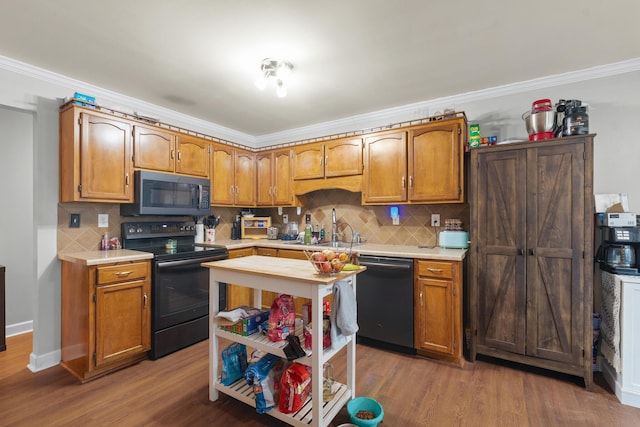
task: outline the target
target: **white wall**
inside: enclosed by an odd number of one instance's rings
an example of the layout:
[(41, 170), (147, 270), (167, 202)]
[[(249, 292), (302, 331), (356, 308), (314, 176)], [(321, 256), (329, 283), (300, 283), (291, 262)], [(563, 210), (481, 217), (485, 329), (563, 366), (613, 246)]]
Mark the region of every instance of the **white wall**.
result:
[[(47, 73), (7, 66), (6, 58), (0, 62), (0, 105), (36, 111), (35, 142), (33, 135), (34, 126), (30, 114), (1, 107), (0, 135), (3, 153), (0, 157), (0, 177), (3, 183), (0, 235), (4, 245), (0, 245), (0, 263), (7, 265), (8, 282), (8, 318), (10, 327), (25, 320), (34, 322), (34, 343), (30, 366), (34, 371), (56, 364), (59, 359), (60, 339), (60, 267), (55, 257), (58, 185), (57, 158), (57, 99), (71, 96), (75, 90), (102, 94), (112, 109), (119, 102), (126, 106), (142, 105), (145, 112), (161, 111), (168, 122), (175, 121), (209, 135), (217, 135), (216, 129), (224, 131), (221, 136), (242, 144), (257, 146), (273, 144), (390, 124), (424, 116), (424, 111), (434, 112), (434, 107), (454, 105), (457, 111), (465, 111), (470, 122), (480, 122), (483, 135), (496, 134), (500, 139), (527, 138), (521, 114), (530, 107), (532, 101), (541, 98), (581, 99), (589, 104), (590, 131), (597, 134), (595, 146), (594, 189), (596, 193), (629, 192), (631, 210), (640, 212), (640, 190), (636, 179), (640, 154), (640, 145), (637, 140), (640, 111), (640, 73), (636, 61), (629, 70), (612, 75), (603, 74), (592, 78), (557, 77), (540, 84), (527, 84), (514, 88), (499, 88), (411, 105), (400, 108), (260, 137), (244, 135), (217, 125), (204, 123), (130, 98), (59, 76), (50, 77)], [(25, 143), (16, 143), (13, 137), (5, 137), (5, 124), (9, 125)], [(20, 257), (5, 236), (11, 236), (26, 253)], [(17, 270), (25, 276), (17, 280), (11, 280), (11, 270)], [(10, 139), (12, 161), (3, 152)], [(18, 258), (19, 267), (14, 269), (6, 259)], [(19, 200), (18, 204), (10, 202), (11, 198)]]
[(6, 267), (6, 311), (7, 331), (10, 336), (32, 329), (35, 274), (35, 254), (33, 224), (34, 220), (33, 213), (34, 183), (33, 179), (34, 159), (33, 140), (34, 116), (32, 112), (9, 108), (0, 107), (0, 180), (2, 189), (0, 198), (2, 205), (0, 209), (0, 263)]

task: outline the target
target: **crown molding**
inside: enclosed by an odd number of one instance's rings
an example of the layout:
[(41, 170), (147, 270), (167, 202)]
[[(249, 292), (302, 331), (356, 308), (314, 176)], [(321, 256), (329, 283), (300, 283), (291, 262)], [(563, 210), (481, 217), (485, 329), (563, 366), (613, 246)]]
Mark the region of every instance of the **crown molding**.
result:
[(300, 141), (320, 135), (338, 134), (342, 132), (351, 131), (379, 126), (396, 121), (403, 121), (426, 117), (444, 106), (460, 104), (516, 94), (533, 90), (552, 87), (628, 73), (640, 71), (640, 58), (635, 58), (630, 60), (564, 73), (547, 76), (526, 81), (509, 84), (421, 102), (414, 103), (318, 124), (260, 136), (256, 137), (256, 143), (260, 146), (267, 146), (289, 141)]
[(562, 85), (612, 76), (632, 72), (640, 71), (640, 58), (633, 59), (529, 80), (446, 97), (438, 98), (358, 115), (336, 120), (274, 133), (257, 136), (250, 135), (125, 95), (105, 89), (9, 58), (0, 55), (0, 68), (19, 74), (46, 82), (74, 91), (86, 92), (115, 103), (121, 103), (133, 111), (141, 111), (146, 114), (162, 117), (162, 121), (167, 123), (176, 122), (185, 127), (193, 127), (198, 131), (219, 138), (254, 148), (261, 148), (274, 145), (315, 138), (325, 135), (353, 132), (358, 130), (380, 126), (389, 123), (427, 117), (437, 109), (443, 106), (460, 104)]
[(179, 124), (183, 127), (195, 130), (213, 137), (252, 147), (256, 146), (256, 137), (207, 121), (200, 119), (135, 98), (109, 90), (47, 70), (0, 55), (0, 68), (9, 71), (45, 82), (67, 89), (72, 93), (76, 92), (89, 93), (99, 99), (103, 99), (115, 104), (121, 104), (122, 107), (110, 106), (106, 108), (114, 109), (131, 110), (130, 113), (138, 111), (150, 116), (161, 117), (161, 122)]

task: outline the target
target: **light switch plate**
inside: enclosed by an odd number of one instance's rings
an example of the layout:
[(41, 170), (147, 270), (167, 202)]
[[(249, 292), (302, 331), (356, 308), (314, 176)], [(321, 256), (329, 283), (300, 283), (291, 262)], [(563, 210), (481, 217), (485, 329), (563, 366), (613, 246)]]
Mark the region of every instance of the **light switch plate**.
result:
[(72, 228), (79, 228), (80, 226), (80, 214), (70, 214), (70, 218), (69, 227)]
[(108, 214), (98, 214), (98, 227), (101, 228), (107, 228), (108, 226)]

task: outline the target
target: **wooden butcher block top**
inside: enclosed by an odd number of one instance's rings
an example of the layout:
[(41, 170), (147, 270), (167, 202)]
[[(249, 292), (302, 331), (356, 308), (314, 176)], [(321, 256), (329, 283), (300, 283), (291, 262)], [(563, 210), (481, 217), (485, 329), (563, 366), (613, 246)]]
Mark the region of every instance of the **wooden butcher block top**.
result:
[(361, 265), (359, 270), (345, 271), (331, 275), (322, 275), (316, 272), (314, 268), (309, 261), (303, 260), (283, 258), (277, 258), (266, 256), (253, 255), (251, 256), (229, 259), (218, 261), (203, 263), (202, 266), (215, 269), (247, 273), (252, 273), (258, 276), (264, 276), (289, 279), (307, 283), (313, 283), (325, 285), (337, 282), (367, 269)]

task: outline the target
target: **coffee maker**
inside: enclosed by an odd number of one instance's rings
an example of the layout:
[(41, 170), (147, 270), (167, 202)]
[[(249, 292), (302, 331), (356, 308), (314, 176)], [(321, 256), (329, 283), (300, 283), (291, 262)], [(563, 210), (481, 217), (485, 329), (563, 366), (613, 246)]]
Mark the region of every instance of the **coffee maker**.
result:
[(632, 213), (617, 213), (615, 214), (598, 214), (597, 222), (598, 224), (596, 240), (599, 244), (595, 260), (599, 263), (601, 270), (615, 274), (626, 275), (640, 275), (640, 216)]

